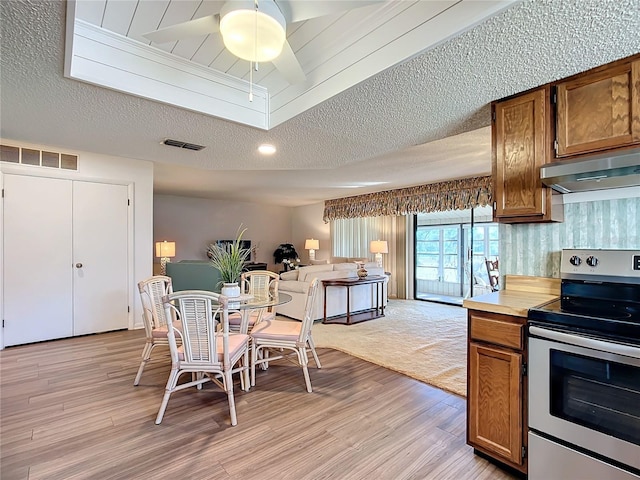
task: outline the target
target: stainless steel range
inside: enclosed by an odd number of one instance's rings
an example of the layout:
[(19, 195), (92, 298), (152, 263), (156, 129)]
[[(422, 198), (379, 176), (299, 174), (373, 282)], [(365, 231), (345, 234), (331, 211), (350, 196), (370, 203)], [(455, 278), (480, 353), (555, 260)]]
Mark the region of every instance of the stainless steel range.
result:
[(561, 299), (529, 311), (529, 480), (578, 479), (640, 480), (640, 250), (598, 250), (572, 249), (562, 251), (561, 268)]

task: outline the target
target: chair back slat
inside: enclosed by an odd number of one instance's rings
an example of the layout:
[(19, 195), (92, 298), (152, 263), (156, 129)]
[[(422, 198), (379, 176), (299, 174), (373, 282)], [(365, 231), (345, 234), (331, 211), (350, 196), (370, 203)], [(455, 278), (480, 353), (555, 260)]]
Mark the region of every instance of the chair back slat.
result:
[(209, 299), (201, 298), (188, 297), (179, 299), (180, 308), (183, 325), (185, 359), (189, 362), (203, 362), (208, 363), (217, 358), (215, 335), (215, 326), (213, 318), (211, 301)]
[(166, 327), (167, 323), (167, 319), (162, 299), (166, 294), (172, 293), (171, 285), (171, 281), (166, 283), (162, 281), (149, 283), (149, 290), (152, 301), (152, 317), (154, 320), (154, 328)]
[(143, 319), (147, 335), (151, 335), (151, 330), (167, 326), (167, 319), (163, 301), (164, 296), (173, 293), (171, 277), (158, 275), (138, 283), (141, 301), (143, 309)]
[[(166, 312), (169, 316), (172, 301), (177, 307), (182, 325), (181, 335), (184, 359), (181, 364), (185, 365), (190, 364), (194, 366), (201, 365), (225, 365), (229, 364), (229, 350), (228, 303), (227, 298), (214, 292), (195, 290), (185, 290), (166, 296), (164, 302)], [(175, 337), (176, 333), (169, 321), (169, 337)], [(221, 321), (222, 327), (220, 331), (216, 332), (217, 318)], [(220, 350), (217, 339), (222, 336), (222, 350)]]
[(241, 283), (242, 291), (254, 296), (254, 298), (263, 299), (268, 299), (270, 295), (277, 294), (277, 287), (279, 279), (279, 274), (265, 270), (253, 270), (255, 271), (244, 272), (241, 276)]
[(305, 305), (305, 311), (298, 341), (301, 343), (306, 342), (313, 325), (312, 311), (314, 306), (315, 300), (319, 286), (319, 282), (318, 278), (314, 278), (311, 282), (308, 289)]
[[(257, 300), (267, 300), (272, 297), (277, 296), (278, 290), (279, 275), (273, 272), (265, 270), (255, 270), (246, 272), (241, 275), (241, 287), (242, 291), (253, 296)], [(265, 307), (267, 308), (256, 309), (257, 315), (256, 324), (261, 321), (266, 312), (273, 312), (275, 315), (275, 307)]]

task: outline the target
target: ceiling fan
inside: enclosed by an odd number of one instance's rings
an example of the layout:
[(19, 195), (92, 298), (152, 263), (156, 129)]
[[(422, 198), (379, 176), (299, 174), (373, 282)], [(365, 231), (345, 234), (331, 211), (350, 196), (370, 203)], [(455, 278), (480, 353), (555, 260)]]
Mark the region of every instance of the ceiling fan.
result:
[(351, 1), (335, 0), (316, 1), (302, 0), (229, 0), (222, 5), (218, 13), (163, 28), (143, 35), (152, 42), (162, 43), (219, 32), (222, 36), (226, 48), (237, 57), (256, 63), (271, 61), (275, 67), (290, 84), (302, 83), (306, 78), (301, 66), (286, 38), (286, 25), (385, 1), (383, 0), (355, 0)]

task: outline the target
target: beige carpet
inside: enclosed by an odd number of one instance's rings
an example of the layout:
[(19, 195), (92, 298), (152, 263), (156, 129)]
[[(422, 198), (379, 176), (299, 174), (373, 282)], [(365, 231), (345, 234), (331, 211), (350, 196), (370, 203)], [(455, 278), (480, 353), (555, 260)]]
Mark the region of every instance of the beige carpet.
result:
[(385, 311), (385, 317), (352, 325), (326, 324), (319, 322), (314, 324), (312, 333), (316, 346), (336, 349), (368, 361), (402, 373), (429, 384), (466, 397), (466, 342), (467, 330), (466, 309), (421, 301), (401, 300), (391, 299)]

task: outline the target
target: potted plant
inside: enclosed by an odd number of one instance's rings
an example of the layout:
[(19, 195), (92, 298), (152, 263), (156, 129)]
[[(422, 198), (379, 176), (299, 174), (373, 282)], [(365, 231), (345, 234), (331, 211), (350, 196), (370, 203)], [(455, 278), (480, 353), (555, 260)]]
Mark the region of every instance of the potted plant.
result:
[(213, 244), (209, 245), (207, 254), (210, 259), (210, 263), (220, 272), (222, 288), (221, 292), (223, 295), (232, 297), (240, 295), (239, 281), (245, 264), (251, 253), (250, 249), (241, 248), (241, 239), (247, 228), (241, 230), (241, 225), (237, 233), (236, 238), (233, 242), (224, 246)]
[(297, 253), (293, 244), (288, 243), (284, 244), (280, 244), (274, 252), (274, 257), (275, 263), (282, 263), (286, 272), (289, 268), (295, 262), (299, 263), (300, 261)]

